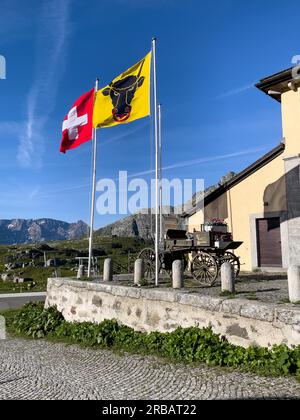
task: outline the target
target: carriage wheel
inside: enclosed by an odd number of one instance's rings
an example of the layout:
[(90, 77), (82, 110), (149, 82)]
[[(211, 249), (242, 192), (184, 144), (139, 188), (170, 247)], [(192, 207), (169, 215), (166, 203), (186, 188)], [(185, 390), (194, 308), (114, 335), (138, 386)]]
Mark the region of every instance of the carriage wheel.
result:
[(195, 280), (199, 281), (202, 285), (212, 286), (216, 280), (218, 275), (218, 266), (216, 261), (214, 257), (208, 253), (201, 252), (193, 258), (191, 268), (191, 272)]
[[(138, 256), (138, 258), (142, 259), (144, 262), (144, 268), (145, 270), (144, 275), (146, 279), (153, 280), (155, 277), (155, 251), (151, 248), (146, 248), (142, 250)], [(159, 263), (159, 272), (161, 267), (161, 263)]]
[(240, 270), (240, 261), (238, 257), (231, 252), (227, 251), (226, 251), (222, 257), (221, 262), (222, 265), (224, 262), (228, 262), (232, 265), (234, 274), (234, 277), (237, 278), (239, 274)]

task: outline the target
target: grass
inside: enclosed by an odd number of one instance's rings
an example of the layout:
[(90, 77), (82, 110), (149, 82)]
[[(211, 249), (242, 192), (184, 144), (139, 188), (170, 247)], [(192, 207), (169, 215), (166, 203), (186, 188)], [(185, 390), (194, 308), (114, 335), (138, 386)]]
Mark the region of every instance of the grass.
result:
[[(38, 292), (46, 290), (47, 283), (47, 279), (53, 276), (53, 268), (35, 267), (26, 267), (23, 269), (11, 270), (12, 273), (18, 276), (33, 279), (30, 281), (23, 283), (4, 282), (0, 281), (0, 293), (17, 293), (29, 291)], [(62, 268), (61, 271), (62, 276), (74, 276), (74, 272), (67, 268)]]
[(236, 293), (233, 293), (229, 291), (222, 291), (220, 294), (221, 297), (227, 297), (228, 299), (232, 299), (236, 298)]
[[(8, 272), (16, 276), (32, 279), (31, 281), (19, 284), (14, 283), (13, 281), (5, 282), (0, 279), (0, 294), (7, 293), (17, 293), (29, 291), (39, 292), (46, 290), (47, 278), (55, 276), (55, 267), (44, 267), (44, 256), (42, 250), (39, 254), (39, 248), (46, 244), (21, 244), (19, 245), (0, 245), (0, 275)], [(113, 262), (115, 274), (127, 273), (135, 258), (138, 252), (145, 247), (149, 246), (149, 243), (139, 238), (107, 237), (100, 237), (96, 236), (94, 242), (94, 251), (98, 258), (99, 272), (102, 272), (105, 258), (111, 258)], [(80, 239), (78, 240), (73, 240), (50, 242), (46, 242), (52, 248), (46, 252), (46, 259), (58, 258), (65, 261), (64, 265), (57, 267), (60, 277), (76, 277), (77, 273), (73, 270), (78, 263), (76, 256), (88, 256), (88, 239)], [(8, 271), (4, 268), (6, 263), (21, 263), (27, 265), (23, 268), (19, 268)], [(31, 252), (36, 253), (35, 262), (35, 266), (27, 266), (32, 260)]]
[(281, 300), (280, 303), (285, 304), (287, 304), (300, 305), (300, 301), (292, 302), (287, 298), (285, 298)]
[(16, 316), (19, 312), (21, 310), (6, 310), (4, 311), (0, 311), (0, 315), (4, 317), (6, 322), (6, 330), (9, 334), (13, 334), (14, 332), (12, 325), (13, 325), (13, 322)]
[(251, 292), (253, 293), (250, 293), (245, 296), (247, 298), (245, 299), (251, 300), (253, 301), (258, 300), (257, 296), (255, 292)]

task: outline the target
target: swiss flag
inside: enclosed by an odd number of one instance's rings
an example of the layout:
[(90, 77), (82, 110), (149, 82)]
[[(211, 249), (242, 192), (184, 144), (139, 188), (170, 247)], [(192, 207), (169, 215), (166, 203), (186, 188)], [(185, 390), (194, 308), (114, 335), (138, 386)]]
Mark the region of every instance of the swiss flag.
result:
[(60, 150), (63, 154), (67, 150), (72, 149), (77, 147), (83, 143), (92, 139), (93, 125), (93, 118), (94, 96), (94, 88), (81, 96), (73, 105), (71, 109), (65, 118), (63, 122), (62, 129), (62, 139), (61, 143)]

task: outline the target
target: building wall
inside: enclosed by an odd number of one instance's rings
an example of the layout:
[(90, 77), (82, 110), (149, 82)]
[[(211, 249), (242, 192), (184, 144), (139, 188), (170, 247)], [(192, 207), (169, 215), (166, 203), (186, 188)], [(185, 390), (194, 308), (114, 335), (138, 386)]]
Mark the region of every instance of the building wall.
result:
[(299, 172), (300, 162), (300, 91), (299, 89), (295, 92), (291, 90), (282, 95), (282, 120), (283, 134), (286, 139), (286, 147), (284, 157), (287, 191), (287, 207), (288, 211), (287, 226), (289, 237), (289, 264), (300, 264), (300, 176)]
[(235, 253), (241, 257), (242, 270), (251, 270), (257, 267), (256, 219), (267, 217), (280, 217), (281, 225), (281, 241), (283, 264), (283, 268), (287, 268), (291, 264), (300, 264), (300, 130), (300, 89), (295, 92), (290, 90), (282, 95), (282, 118), (283, 136), (285, 140), (285, 149), (283, 153), (268, 164), (232, 188), (206, 207), (203, 212), (199, 212), (189, 218), (189, 231), (199, 230), (202, 222), (213, 217), (220, 217), (226, 220), (235, 240), (240, 240), (244, 243)]
[(286, 148), (283, 157), (291, 157), (300, 154), (300, 91), (298, 88), (297, 92), (292, 91), (292, 90), (285, 93), (281, 96), (282, 106), (281, 105), (282, 115), (282, 123), (283, 135), (286, 141)]
[(201, 224), (203, 224), (205, 220), (208, 220), (212, 218), (221, 218), (227, 220), (229, 216), (229, 211), (230, 207), (228, 205), (227, 194), (223, 194), (211, 203), (205, 207), (205, 212), (199, 211), (189, 218), (188, 228), (191, 233), (194, 229), (198, 231), (200, 228)]
[[(251, 270), (257, 266), (257, 262), (253, 257), (253, 244), (255, 225), (250, 221), (258, 217), (266, 217), (284, 215), (286, 211), (286, 195), (284, 171), (284, 163), (281, 156), (279, 156), (271, 162), (229, 190), (216, 200), (205, 208), (204, 215), (199, 212), (189, 218), (189, 230), (192, 231), (194, 227), (199, 230), (199, 220), (203, 219), (207, 220), (212, 217), (224, 217), (233, 235), (234, 240), (243, 241), (242, 246), (236, 250), (236, 254), (240, 256), (243, 270)], [(223, 209), (225, 201), (227, 209)], [(282, 253), (285, 254), (285, 249)], [(282, 221), (284, 222), (284, 216)]]
[[(277, 217), (279, 212), (283, 214), (282, 223), (284, 223), (284, 212), (286, 212), (286, 192), (284, 178), (284, 163), (280, 155), (277, 158), (228, 191), (227, 193), (229, 205), (231, 206), (230, 216), (228, 219), (229, 226), (233, 234), (234, 240), (239, 240), (243, 241), (242, 246), (235, 252), (241, 257), (242, 267), (245, 270), (251, 270), (257, 267), (257, 256), (255, 259), (256, 237), (256, 223), (251, 223), (251, 220), (263, 217)], [(282, 242), (282, 255), (286, 256), (286, 240)]]

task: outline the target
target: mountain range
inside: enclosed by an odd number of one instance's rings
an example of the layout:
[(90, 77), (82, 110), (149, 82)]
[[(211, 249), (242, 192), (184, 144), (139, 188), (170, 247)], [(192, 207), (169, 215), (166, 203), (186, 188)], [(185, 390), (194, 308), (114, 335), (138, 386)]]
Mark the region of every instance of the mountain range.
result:
[(88, 235), (88, 225), (81, 220), (75, 223), (69, 223), (57, 220), (45, 218), (46, 219), (39, 219), (35, 220), (31, 219), (22, 219), (0, 220), (0, 244), (12, 244), (31, 243), (81, 238), (82, 237)]

